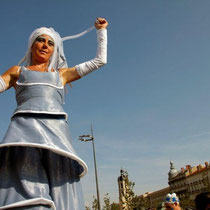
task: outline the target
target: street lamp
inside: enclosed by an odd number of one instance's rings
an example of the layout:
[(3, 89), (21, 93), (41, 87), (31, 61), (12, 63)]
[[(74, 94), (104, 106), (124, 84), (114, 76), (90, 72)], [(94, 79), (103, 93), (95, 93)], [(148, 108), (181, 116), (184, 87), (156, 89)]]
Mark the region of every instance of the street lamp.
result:
[(79, 136), (79, 139), (78, 140), (86, 142), (91, 141), (92, 141), (93, 152), (94, 162), (95, 174), (96, 186), (97, 196), (98, 206), (98, 210), (101, 210), (100, 206), (100, 202), (99, 189), (98, 184), (97, 169), (96, 161), (95, 148), (94, 142), (93, 129), (91, 124), (91, 135), (83, 135)]

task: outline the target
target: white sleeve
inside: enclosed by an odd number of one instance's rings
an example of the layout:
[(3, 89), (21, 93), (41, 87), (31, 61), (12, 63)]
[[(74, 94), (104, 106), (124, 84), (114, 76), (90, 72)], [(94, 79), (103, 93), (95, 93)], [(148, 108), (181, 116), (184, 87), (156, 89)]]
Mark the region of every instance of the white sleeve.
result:
[(6, 89), (6, 84), (2, 77), (0, 75), (0, 93), (5, 91)]
[(88, 74), (102, 66), (106, 64), (107, 62), (107, 30), (105, 29), (100, 29), (98, 30), (97, 31), (97, 40), (98, 46), (96, 56), (95, 58), (89, 61), (76, 65), (76, 70), (81, 77), (82, 77)]

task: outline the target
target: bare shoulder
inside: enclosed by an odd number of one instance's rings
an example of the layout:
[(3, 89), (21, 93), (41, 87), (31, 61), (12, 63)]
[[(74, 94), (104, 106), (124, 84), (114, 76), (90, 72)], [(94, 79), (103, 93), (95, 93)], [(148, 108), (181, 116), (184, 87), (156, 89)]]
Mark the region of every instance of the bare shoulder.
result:
[(17, 80), (19, 78), (20, 72), (20, 68), (22, 67), (18, 66), (13, 66), (7, 70), (2, 76), (5, 77), (10, 80), (10, 83)]
[(19, 66), (13, 66), (9, 69), (7, 70), (11, 72), (14, 73), (19, 73), (21, 67)]
[(8, 89), (13, 86), (15, 86), (15, 84), (19, 77), (20, 73), (20, 66), (13, 66), (10, 68), (1, 75), (4, 80), (6, 84), (7, 88)]
[(7, 70), (3, 75), (19, 75), (19, 72), (21, 67), (19, 66), (13, 66)]

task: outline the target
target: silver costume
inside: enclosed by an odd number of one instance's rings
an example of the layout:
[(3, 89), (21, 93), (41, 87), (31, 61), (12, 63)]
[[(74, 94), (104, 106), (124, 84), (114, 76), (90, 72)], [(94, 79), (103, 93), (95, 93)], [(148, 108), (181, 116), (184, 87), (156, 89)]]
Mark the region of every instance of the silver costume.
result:
[(84, 205), (80, 181), (80, 177), (84, 176), (87, 171), (87, 166), (77, 155), (72, 147), (67, 119), (67, 115), (63, 110), (62, 105), (64, 98), (64, 90), (59, 75), (59, 71), (51, 72), (45, 72), (31, 71), (22, 66), (20, 76), (17, 82), (16, 93), (17, 107), (11, 120), (11, 123), (5, 136), (0, 143), (0, 209), (6, 209), (10, 208), (19, 209), (34, 209), (80, 210), (84, 209)]
[[(52, 28), (42, 27), (34, 31), (29, 38), (28, 48), (24, 57), (19, 63), (19, 65), (25, 62), (25, 66), (31, 66), (31, 47), (37, 37), (43, 34), (49, 35), (54, 41), (54, 50), (48, 67), (47, 72), (32, 71), (23, 66), (20, 68), (20, 75), (16, 85), (16, 94), (17, 106), (11, 119), (11, 122), (4, 138), (0, 143), (0, 210), (5, 209), (24, 209), (43, 210), (47, 209), (60, 210), (85, 210), (80, 180), (87, 172), (87, 167), (83, 160), (79, 158), (72, 147), (67, 119), (68, 117), (62, 107), (64, 100), (64, 88), (59, 73), (59, 69), (68, 67), (63, 48), (63, 41), (81, 36), (93, 29), (93, 27), (77, 35), (61, 38), (59, 34)], [(97, 69), (106, 63), (107, 53), (107, 33), (106, 29), (97, 30), (98, 46), (96, 57), (90, 61), (77, 65), (76, 69), (81, 77)], [(3, 82), (1, 81), (1, 92), (5, 90)]]

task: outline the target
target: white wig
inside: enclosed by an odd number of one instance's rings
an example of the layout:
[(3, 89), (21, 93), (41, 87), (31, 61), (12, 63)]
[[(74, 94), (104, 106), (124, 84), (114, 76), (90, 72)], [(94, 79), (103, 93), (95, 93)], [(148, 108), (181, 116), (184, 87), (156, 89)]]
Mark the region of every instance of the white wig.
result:
[(34, 42), (38, 36), (45, 34), (51, 37), (54, 41), (54, 50), (52, 55), (50, 59), (50, 62), (48, 67), (48, 71), (51, 71), (52, 69), (57, 70), (61, 68), (67, 68), (68, 66), (65, 56), (63, 48), (63, 41), (71, 39), (74, 39), (84, 35), (94, 29), (94, 27), (90, 27), (90, 28), (82, 32), (82, 33), (71, 36), (66, 36), (68, 37), (61, 38), (58, 32), (57, 32), (52, 28), (41, 27), (32, 32), (28, 42), (28, 47), (25, 55), (22, 59), (18, 64), (19, 65), (20, 65), (25, 62), (27, 67), (28, 66), (31, 65), (31, 47)]
[(40, 27), (42, 28), (39, 28), (34, 31), (33, 32), (29, 38), (27, 51), (24, 57), (19, 63), (19, 65), (24, 62), (25, 62), (27, 66), (31, 65), (31, 47), (34, 42), (38, 36), (45, 34), (51, 37), (54, 41), (54, 50), (52, 55), (50, 59), (50, 62), (48, 67), (48, 71), (51, 71), (52, 69), (56, 70), (60, 68), (66, 68), (67, 66), (67, 64), (63, 49), (63, 45), (62, 40), (59, 34), (52, 28)]
[(173, 194), (168, 193), (165, 200), (165, 203), (175, 203), (179, 204), (179, 199), (177, 195), (175, 194), (177, 193), (171, 193)]

